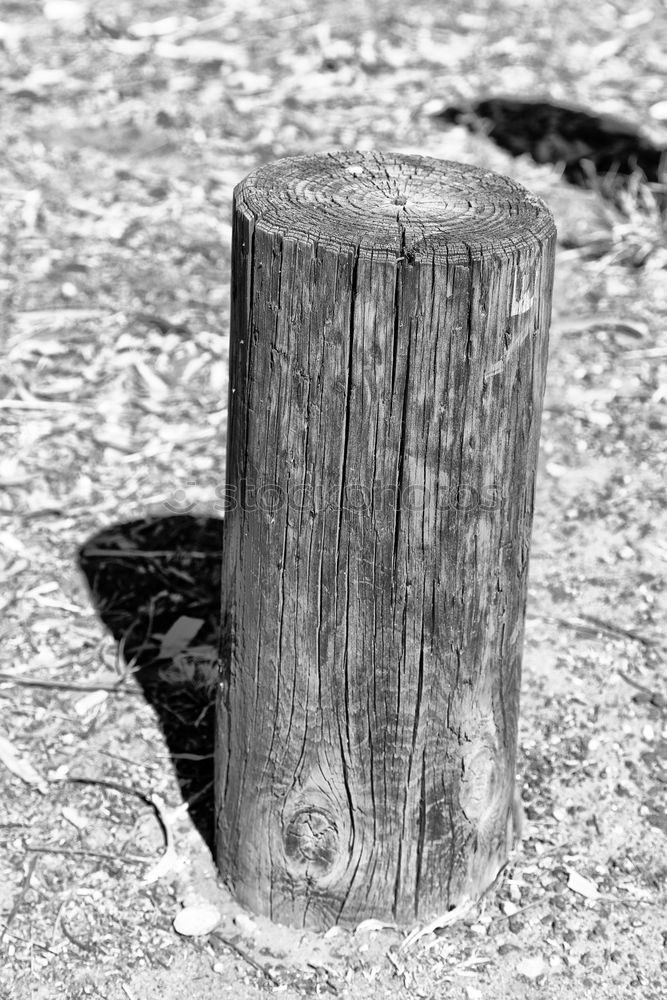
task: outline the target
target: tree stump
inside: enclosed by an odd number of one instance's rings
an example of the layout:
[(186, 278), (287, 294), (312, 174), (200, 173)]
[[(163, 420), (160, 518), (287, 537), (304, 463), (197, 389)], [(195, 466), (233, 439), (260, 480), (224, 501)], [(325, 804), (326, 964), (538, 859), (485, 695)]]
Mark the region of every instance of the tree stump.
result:
[(548, 342), (555, 238), (553, 217), (540, 200), (509, 179), (474, 167), (417, 156), (348, 151), (282, 160), (253, 172), (236, 188), (234, 202), (230, 395), (223, 581), (223, 667), (216, 710), (216, 846), (218, 866), (241, 904), (278, 922), (321, 929), (373, 917), (403, 925), (431, 918), (481, 894), (495, 878), (518, 834), (515, 774), (520, 674), (532, 509)]

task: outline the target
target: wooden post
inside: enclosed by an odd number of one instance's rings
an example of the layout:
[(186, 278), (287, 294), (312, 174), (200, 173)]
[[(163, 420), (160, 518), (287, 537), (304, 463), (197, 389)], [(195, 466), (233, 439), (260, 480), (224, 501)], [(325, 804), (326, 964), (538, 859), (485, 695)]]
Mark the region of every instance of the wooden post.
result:
[(218, 866), (242, 904), (285, 924), (321, 928), (371, 917), (406, 924), (433, 917), (484, 891), (495, 878), (518, 834), (515, 771), (520, 672), (531, 522), (550, 315), (555, 236), (553, 219), (543, 202), (507, 178), (469, 166), (417, 156), (344, 152), (282, 160), (253, 172), (235, 189), (228, 457), (223, 581), (224, 647), (217, 711), (216, 822)]

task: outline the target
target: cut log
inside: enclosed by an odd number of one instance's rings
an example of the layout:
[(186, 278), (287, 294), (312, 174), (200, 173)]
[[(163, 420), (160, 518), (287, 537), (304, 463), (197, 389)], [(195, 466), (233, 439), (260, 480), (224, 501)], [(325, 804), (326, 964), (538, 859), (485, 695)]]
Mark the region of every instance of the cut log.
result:
[(223, 667), (216, 714), (216, 847), (219, 869), (242, 904), (281, 923), (318, 928), (374, 917), (404, 925), (428, 919), (482, 893), (498, 874), (517, 836), (519, 808), (515, 778), (520, 673), (533, 495), (547, 354), (555, 239), (553, 217), (541, 201), (505, 177), (461, 164), (408, 155), (343, 152), (283, 160), (255, 171), (236, 188), (234, 202), (230, 395), (223, 579)]

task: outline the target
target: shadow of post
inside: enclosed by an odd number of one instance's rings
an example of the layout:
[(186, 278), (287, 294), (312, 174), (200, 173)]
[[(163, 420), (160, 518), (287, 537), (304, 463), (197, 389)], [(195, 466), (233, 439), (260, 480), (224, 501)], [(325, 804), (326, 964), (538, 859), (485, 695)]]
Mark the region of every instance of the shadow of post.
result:
[(176, 515), (117, 524), (93, 535), (78, 550), (78, 564), (86, 578), (97, 613), (119, 644), (119, 662), (136, 677), (145, 697), (156, 712), (184, 799), (188, 803), (190, 815), (206, 844), (213, 850), (214, 813), (213, 809), (214, 698), (219, 666), (220, 610), (220, 590), (223, 522), (219, 518)]

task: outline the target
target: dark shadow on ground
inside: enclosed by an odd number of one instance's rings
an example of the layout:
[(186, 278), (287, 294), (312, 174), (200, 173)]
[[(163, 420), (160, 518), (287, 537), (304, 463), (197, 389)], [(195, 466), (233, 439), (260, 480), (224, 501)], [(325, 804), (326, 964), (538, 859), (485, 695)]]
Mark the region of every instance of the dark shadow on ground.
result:
[[(133, 674), (157, 714), (190, 815), (209, 848), (213, 850), (213, 784), (214, 696), (217, 677), (220, 621), (220, 588), (223, 521), (217, 518), (179, 515), (121, 523), (96, 533), (80, 547), (77, 561), (87, 580), (96, 611), (119, 644), (119, 661)], [(169, 649), (163, 643), (163, 636), (175, 628)]]
[(599, 114), (582, 108), (540, 100), (526, 100), (510, 97), (492, 97), (469, 104), (465, 107), (447, 107), (432, 116), (444, 125), (461, 124), (471, 131), (483, 134), (514, 156), (529, 155), (538, 163), (562, 164), (564, 179), (574, 185), (595, 190), (612, 200), (631, 183), (641, 181), (650, 185), (657, 202), (663, 211), (667, 208), (665, 194), (663, 170), (666, 150), (654, 143), (632, 123), (611, 114)]

